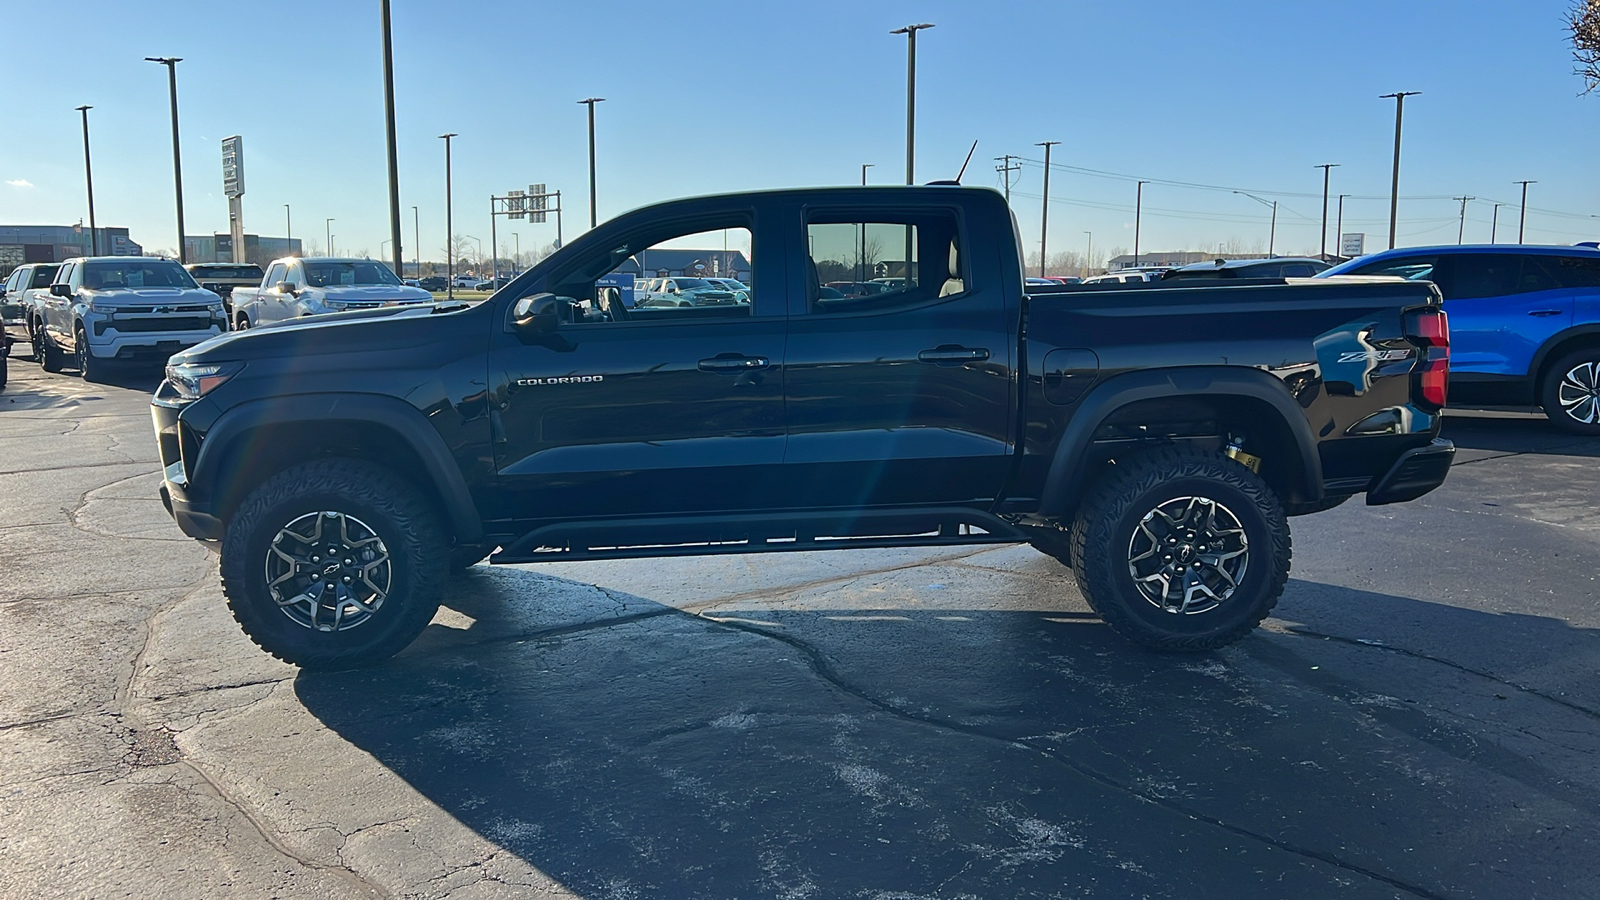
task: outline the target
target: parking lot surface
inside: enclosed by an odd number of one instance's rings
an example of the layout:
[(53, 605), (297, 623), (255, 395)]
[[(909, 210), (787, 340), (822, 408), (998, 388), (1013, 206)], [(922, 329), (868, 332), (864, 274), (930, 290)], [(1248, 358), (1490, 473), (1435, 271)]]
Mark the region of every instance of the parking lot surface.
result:
[(0, 397), (0, 897), (14, 897), (1026, 897), (1600, 897), (1600, 603), (1599, 442), (1559, 434), (1534, 415), (1485, 413), (1451, 416), (1445, 431), (1462, 449), (1446, 486), (1417, 502), (1373, 509), (1357, 503), (1293, 522), (1295, 563), (1285, 598), (1261, 631), (1221, 653), (1161, 656), (1114, 637), (1084, 605), (1064, 567), (1026, 547), (867, 551), (473, 568), (452, 582), (445, 606), (420, 641), (386, 665), (357, 672), (303, 674), (256, 651), (223, 605), (213, 552), (181, 535), (161, 508), (147, 401), (151, 375), (95, 386), (12, 359), (11, 382)]

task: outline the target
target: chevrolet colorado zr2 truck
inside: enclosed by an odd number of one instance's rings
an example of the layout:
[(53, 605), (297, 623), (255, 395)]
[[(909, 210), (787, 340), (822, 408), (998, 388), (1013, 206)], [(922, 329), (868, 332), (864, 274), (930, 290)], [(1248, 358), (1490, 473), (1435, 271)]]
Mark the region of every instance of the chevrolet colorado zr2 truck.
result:
[[(160, 496), (187, 535), (220, 544), (222, 586), (234, 617), (262, 649), (304, 667), (345, 667), (388, 658), (420, 634), (449, 590), (448, 572), (487, 558), (500, 563), (859, 548), (1027, 542), (1070, 568), (1083, 594), (1111, 628), (1141, 644), (1170, 650), (1212, 649), (1242, 638), (1273, 609), (1290, 572), (1290, 517), (1325, 510), (1363, 492), (1369, 505), (1410, 501), (1443, 483), (1455, 448), (1437, 437), (1446, 394), (1450, 339), (1435, 286), (1401, 279), (1287, 280), (1231, 286), (1163, 284), (1132, 292), (1069, 285), (1026, 292), (1014, 220), (1001, 194), (983, 188), (928, 186), (792, 190), (701, 197), (640, 208), (589, 231), (476, 306), (440, 304), (317, 315), (213, 339), (173, 357), (151, 407), (165, 474)], [(695, 264), (723, 271), (747, 253), (752, 274), (745, 301), (682, 306), (623, 306), (606, 276), (640, 273), (640, 250), (712, 243)], [(847, 298), (818, 285), (863, 269), (895, 280), (887, 292)]]

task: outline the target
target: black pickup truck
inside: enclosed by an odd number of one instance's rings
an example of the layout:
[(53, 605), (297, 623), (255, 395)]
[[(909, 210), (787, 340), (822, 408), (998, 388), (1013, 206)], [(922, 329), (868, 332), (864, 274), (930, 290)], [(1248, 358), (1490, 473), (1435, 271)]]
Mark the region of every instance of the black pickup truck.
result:
[[(1328, 509), (1363, 491), (1370, 505), (1412, 500), (1443, 483), (1454, 447), (1437, 438), (1448, 373), (1448, 333), (1439, 295), (1430, 283), (1351, 279), (1114, 291), (1075, 287), (1026, 293), (1014, 220), (1001, 195), (989, 189), (934, 186), (775, 191), (696, 198), (642, 208), (591, 230), (480, 304), (326, 314), (218, 337), (173, 357), (152, 403), (168, 508), (187, 535), (221, 544), (221, 578), (230, 609), (251, 638), (277, 657), (312, 668), (382, 660), (407, 645), (433, 617), (451, 571), (491, 556), (495, 563), (808, 550), (1027, 542), (1071, 567), (1084, 596), (1113, 629), (1149, 647), (1200, 650), (1239, 640), (1270, 612), (1285, 585), (1291, 559), (1288, 517)], [(743, 299), (683, 297), (677, 305), (629, 304), (625, 275), (729, 275), (750, 286)], [(859, 298), (819, 289), (826, 279), (877, 276), (893, 289)], [(683, 248), (719, 239), (728, 250)]]

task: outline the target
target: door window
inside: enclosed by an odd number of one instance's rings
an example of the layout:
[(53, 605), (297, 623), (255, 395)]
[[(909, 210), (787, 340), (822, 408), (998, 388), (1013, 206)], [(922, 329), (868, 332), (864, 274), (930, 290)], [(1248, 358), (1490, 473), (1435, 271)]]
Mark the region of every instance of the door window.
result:
[[(961, 257), (956, 216), (945, 210), (925, 210), (903, 215), (876, 213), (856, 214), (834, 211), (812, 213), (807, 224), (808, 265), (806, 274), (810, 312), (827, 314), (884, 310), (935, 302), (969, 292), (965, 262)], [(839, 297), (840, 291), (822, 289), (831, 282), (859, 283), (873, 287)]]
[(58, 266), (38, 266), (33, 269), (33, 274), (31, 287), (36, 288), (47, 288), (58, 271)]
[(286, 270), (286, 266), (280, 263), (272, 265), (265, 280), (268, 287), (275, 287), (283, 281)]
[(1544, 260), (1559, 285), (1565, 288), (1600, 288), (1600, 259), (1590, 257), (1562, 256)]
[[(604, 275), (565, 282), (557, 293), (569, 303), (563, 320), (577, 327), (751, 318), (758, 275), (753, 270), (753, 240), (751, 230), (742, 222), (735, 226), (645, 238), (637, 244), (615, 249), (600, 265)], [(602, 267), (611, 262), (609, 272)]]
[(1447, 299), (1473, 299), (1506, 296), (1518, 293), (1522, 258), (1507, 254), (1469, 254), (1453, 257)]

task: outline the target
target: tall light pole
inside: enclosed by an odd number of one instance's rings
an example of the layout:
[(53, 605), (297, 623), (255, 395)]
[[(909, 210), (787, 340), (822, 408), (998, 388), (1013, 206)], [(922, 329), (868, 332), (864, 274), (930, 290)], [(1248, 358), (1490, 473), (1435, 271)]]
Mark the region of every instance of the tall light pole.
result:
[(1136, 215), (1133, 265), (1136, 269), (1139, 265), (1139, 252), (1142, 217), (1142, 186), (1148, 182), (1142, 180), (1137, 182), (1136, 189)]
[(1234, 190), (1233, 193), (1245, 196), (1257, 202), (1270, 207), (1272, 211), (1271, 224), (1269, 234), (1269, 248), (1268, 257), (1273, 258), (1275, 247), (1275, 226), (1277, 209), (1278, 205), (1277, 201), (1268, 201), (1245, 191)]
[(513, 258), (513, 277), (519, 274), (520, 260), (520, 233), (513, 232), (515, 247), (515, 252)]
[(446, 182), (447, 251), (447, 299), (453, 300), (454, 275), (453, 270), (453, 230), (452, 207), (451, 142), (456, 133), (447, 133), (440, 136), (445, 142)]
[(337, 235), (329, 233), (328, 237), (329, 241), (329, 256), (333, 256), (333, 250), (332, 246), (333, 242), (333, 238)]
[(334, 218), (326, 218), (325, 223), (326, 252), (330, 258), (333, 254), (332, 240), (331, 222), (335, 220)]
[(1340, 164), (1322, 164), (1313, 167), (1324, 169), (1324, 185), (1322, 205), (1321, 234), (1321, 245), (1319, 251), (1319, 258), (1326, 259), (1326, 229), (1328, 208), (1329, 186), (1329, 175), (1332, 167), (1339, 167)]
[(1047, 264), (1047, 236), (1050, 168), (1050, 158), (1052, 146), (1059, 144), (1059, 141), (1038, 142), (1036, 146), (1043, 146), (1045, 150), (1044, 161), (1043, 201), (1042, 205), (1040, 278), (1044, 278)]
[[(919, 23), (892, 30), (890, 34), (905, 34), (908, 39), (907, 114), (906, 137), (906, 185), (914, 184), (915, 92), (916, 72), (916, 36), (918, 31), (934, 27), (932, 23)], [(909, 252), (907, 263), (909, 273)]]
[(1464, 195), (1463, 196), (1451, 198), (1460, 202), (1460, 223), (1458, 229), (1458, 246), (1464, 242), (1464, 226), (1466, 207), (1469, 201), (1477, 198)]
[(176, 87), (175, 66), (182, 58), (148, 58), (144, 60), (167, 66), (169, 75), (169, 86), (175, 181), (176, 205), (178, 236), (178, 254), (180, 263), (187, 263), (183, 209), (183, 194), (182, 190), (177, 91)]
[(1529, 184), (1536, 183), (1538, 181), (1524, 180), (1525, 181), (1515, 182), (1522, 185), (1522, 195), (1520, 207), (1518, 239), (1518, 244), (1524, 243), (1524, 236), (1527, 192)]
[(84, 158), (87, 189), (88, 209), (91, 237), (91, 256), (99, 256), (98, 237), (96, 225), (93, 190), (89, 132), (87, 112), (92, 106), (85, 105), (75, 108), (82, 114), (82, 125), (84, 148)]
[(1084, 274), (1087, 275), (1089, 270), (1093, 268), (1092, 243), (1092, 231), (1084, 231), (1088, 239), (1086, 248)]
[(1336, 239), (1339, 243), (1338, 248), (1338, 255), (1343, 257), (1342, 232), (1342, 208), (1344, 199), (1353, 195), (1345, 194), (1339, 194), (1338, 198), (1336, 228)]
[(1498, 209), (1505, 204), (1499, 203), (1494, 203), (1493, 210), (1491, 232), (1491, 244), (1497, 243), (1497, 231)]
[(1396, 99), (1395, 138), (1394, 142), (1389, 241), (1389, 249), (1393, 249), (1396, 242), (1398, 195), (1403, 108), (1404, 99), (1408, 96), (1414, 96), (1421, 92), (1406, 92), (1402, 91), (1380, 96), (1380, 99)]
[(291, 211), (290, 204), (284, 204), (286, 223), (286, 255), (292, 255), (292, 230)]
[(401, 210), (399, 196), (395, 112), (390, 0), (381, 0), (383, 59), (385, 90), (388, 186), (394, 271), (403, 277), (403, 253), (401, 231)]
[[(860, 249), (856, 269), (856, 282), (866, 281), (865, 273), (866, 238), (865, 231), (866, 224), (863, 222), (858, 228), (860, 243)], [(876, 164), (861, 164), (861, 185), (865, 187), (868, 183), (867, 178), (867, 170)]]
[(415, 204), (413, 207), (414, 219), (414, 265), (416, 277), (421, 279), (420, 264), (420, 221), (418, 208)]
[(578, 101), (579, 105), (588, 105), (589, 171), (590, 191), (589, 206), (591, 229), (597, 225), (596, 153), (595, 146), (595, 103), (604, 102), (605, 98), (591, 97)]

